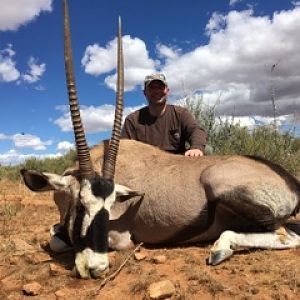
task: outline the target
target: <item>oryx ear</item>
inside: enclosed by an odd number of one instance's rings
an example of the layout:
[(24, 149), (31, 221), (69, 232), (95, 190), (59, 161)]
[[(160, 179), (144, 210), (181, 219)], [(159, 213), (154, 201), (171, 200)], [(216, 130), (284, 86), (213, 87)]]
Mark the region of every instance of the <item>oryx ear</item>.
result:
[(22, 169), (21, 172), (22, 175), (25, 183), (27, 187), (33, 191), (37, 191), (38, 192), (55, 190), (58, 191), (65, 190), (68, 185), (69, 187), (69, 180), (71, 176), (62, 176), (54, 174), (35, 171), (36, 170), (28, 170)]
[(140, 196), (142, 200), (143, 196), (144, 198), (144, 193), (143, 193), (136, 191), (133, 190), (125, 186), (117, 184), (115, 184), (116, 197), (116, 201), (122, 202), (130, 199), (133, 197)]

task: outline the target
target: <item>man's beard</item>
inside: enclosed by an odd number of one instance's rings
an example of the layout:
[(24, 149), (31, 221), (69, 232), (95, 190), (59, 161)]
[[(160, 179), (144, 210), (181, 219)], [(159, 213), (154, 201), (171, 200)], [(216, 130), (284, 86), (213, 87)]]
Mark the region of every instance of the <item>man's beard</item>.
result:
[(148, 99), (149, 104), (152, 103), (150, 104), (157, 105), (165, 105), (165, 104), (167, 100), (167, 96), (165, 95), (158, 100), (152, 100)]

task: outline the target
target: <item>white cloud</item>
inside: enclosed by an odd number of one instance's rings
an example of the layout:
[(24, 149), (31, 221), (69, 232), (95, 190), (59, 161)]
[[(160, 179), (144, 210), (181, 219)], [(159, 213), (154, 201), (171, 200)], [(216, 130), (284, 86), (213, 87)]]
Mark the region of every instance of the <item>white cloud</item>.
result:
[(209, 35), (213, 34), (213, 33), (221, 30), (225, 27), (226, 23), (226, 16), (223, 15), (218, 13), (214, 12), (208, 22), (205, 29), (207, 35)]
[(51, 140), (45, 141), (44, 142), (38, 137), (33, 135), (27, 134), (16, 134), (10, 137), (10, 138), (13, 142), (15, 147), (18, 148), (30, 148), (34, 150), (45, 150), (46, 148), (46, 146), (48, 146), (52, 144), (52, 142)]
[(69, 105), (56, 105), (55, 107), (55, 111), (56, 110), (62, 113), (66, 113), (69, 112), (70, 108), (69, 109)]
[(276, 118), (274, 122), (274, 117), (252, 116), (220, 116), (220, 117), (216, 119), (216, 124), (224, 123), (228, 122), (233, 125), (238, 125), (242, 127), (246, 127), (251, 130), (259, 127), (266, 126), (273, 126), (276, 121), (276, 127), (280, 130), (284, 130), (283, 126), (288, 125), (288, 128), (292, 128), (293, 124), (291, 123), (292, 115), (284, 115)]
[(242, 2), (242, 0), (230, 0), (229, 2), (229, 6), (231, 6), (231, 7), (240, 2)]
[[(158, 69), (166, 74), (168, 82), (170, 86), (172, 99), (197, 91), (202, 93), (205, 101), (211, 103), (220, 102), (218, 109), (220, 114), (253, 115), (273, 115), (270, 89), (274, 88), (277, 111), (279, 115), (291, 114), (300, 110), (300, 34), (300, 6), (293, 9), (276, 12), (271, 16), (255, 16), (253, 9), (242, 11), (231, 11), (227, 14), (213, 13), (210, 19), (207, 23), (205, 31), (209, 38), (208, 44), (197, 47), (191, 51), (185, 52), (175, 46), (168, 46), (158, 43), (156, 47), (160, 61), (150, 58), (147, 48), (142, 40), (128, 36), (123, 36), (125, 60), (125, 89), (129, 91), (142, 84), (144, 76)], [(86, 72), (95, 76), (106, 74), (104, 81), (108, 87), (115, 89), (116, 76), (115, 72), (116, 60), (116, 38), (103, 47), (98, 45), (88, 46), (82, 61)], [(232, 1), (232, 5), (238, 2)], [(272, 70), (274, 63), (276, 67)]]
[(47, 154), (39, 155), (35, 153), (29, 154), (25, 154), (19, 153), (16, 149), (12, 149), (6, 152), (7, 153), (0, 154), (0, 164), (3, 165), (15, 165), (20, 164), (25, 162), (25, 160), (32, 158), (42, 159), (51, 158), (55, 158), (63, 156), (59, 153), (53, 154)]
[(156, 48), (158, 52), (158, 56), (162, 58), (171, 59), (176, 59), (179, 55), (181, 51), (181, 49), (175, 49), (162, 44), (158, 44), (157, 43)]
[(295, 6), (300, 6), (300, 1), (292, 1), (291, 3)]
[[(84, 125), (84, 129), (86, 133), (94, 133), (107, 131), (111, 130), (113, 123), (114, 118), (115, 106), (111, 105), (101, 105), (103, 106), (96, 107), (92, 106), (88, 107), (82, 107), (80, 111), (82, 121)], [(62, 116), (54, 121), (54, 124), (58, 125), (61, 129), (61, 130), (65, 132), (69, 131), (73, 131), (71, 122), (70, 113), (66, 111)], [(140, 108), (140, 106), (135, 107), (126, 107), (123, 112), (124, 117), (135, 110)]]
[[(28, 65), (29, 69), (26, 73), (21, 75), (19, 71), (16, 67), (16, 62), (14, 59), (16, 52), (13, 50), (12, 45), (9, 44), (6, 49), (0, 50), (0, 81), (6, 82), (10, 82), (15, 81), (19, 84), (21, 84), (21, 80), (18, 80), (21, 78), (24, 82), (29, 83), (34, 83), (39, 80), (46, 70), (46, 63), (37, 64), (38, 60), (34, 57), (30, 57), (28, 61)], [(34, 89), (39, 90), (43, 90), (46, 89), (42, 86), (39, 86)]]
[(0, 50), (0, 81), (9, 82), (17, 80), (20, 76), (20, 72), (15, 68), (16, 63), (13, 59), (15, 54), (15, 52), (10, 44), (6, 49)]
[(17, 30), (20, 26), (25, 24), (35, 19), (41, 12), (45, 11), (49, 12), (52, 11), (52, 0), (0, 0), (0, 31)]
[[(166, 74), (173, 96), (181, 95), (183, 85), (188, 93), (199, 91), (203, 94), (205, 101), (215, 103), (220, 97), (219, 113), (231, 115), (233, 112), (237, 115), (273, 115), (270, 90), (272, 85), (275, 89), (276, 103), (279, 115), (289, 114), (300, 110), (300, 34), (300, 7), (292, 10), (277, 12), (271, 18), (267, 16), (254, 16), (252, 10), (240, 12), (232, 11), (225, 15), (213, 14), (206, 28), (210, 39), (207, 45), (197, 47), (192, 51), (168, 59), (161, 70)], [(277, 64), (272, 73), (271, 66)]]
[(44, 73), (46, 69), (46, 65), (45, 63), (39, 64), (37, 64), (37, 59), (33, 58), (35, 57), (30, 57), (28, 61), (29, 72), (28, 70), (27, 73), (22, 75), (23, 80), (28, 83), (34, 83), (39, 80), (40, 80), (40, 78)]
[(74, 149), (74, 143), (71, 143), (67, 141), (62, 141), (58, 143), (57, 148), (58, 152), (62, 154), (65, 154), (72, 149)]
[(3, 165), (15, 165), (23, 162), (30, 157), (32, 156), (30, 155), (26, 155), (18, 153), (15, 149), (12, 149), (7, 152), (2, 154), (0, 154), (0, 164)]
[(37, 85), (39, 86), (35, 86), (34, 89), (38, 91), (42, 91), (46, 90), (46, 87), (42, 85)]
[(5, 140), (9, 138), (4, 134), (0, 133), (0, 140)]
[[(143, 41), (138, 38), (133, 38), (128, 35), (122, 37), (123, 42), (123, 46), (125, 70), (125, 90), (128, 91), (132, 90), (137, 85), (142, 83), (145, 76), (150, 73), (154, 72), (156, 65), (157, 67), (158, 62), (149, 58), (149, 54)], [(111, 88), (115, 90), (116, 80), (116, 72), (115, 74), (116, 65), (117, 39), (115, 38), (104, 47), (102, 47), (97, 44), (87, 46), (85, 53), (82, 59), (82, 64), (86, 73), (96, 76), (107, 73), (115, 72), (105, 77), (105, 83)]]

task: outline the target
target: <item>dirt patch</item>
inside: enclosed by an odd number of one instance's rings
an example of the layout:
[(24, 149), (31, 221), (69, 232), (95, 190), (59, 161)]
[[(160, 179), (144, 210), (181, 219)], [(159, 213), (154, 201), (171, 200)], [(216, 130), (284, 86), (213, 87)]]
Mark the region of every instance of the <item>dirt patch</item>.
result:
[[(33, 299), (148, 299), (147, 288), (152, 283), (168, 279), (174, 284), (176, 292), (171, 299), (300, 299), (300, 249), (284, 250), (280, 251), (244, 250), (237, 252), (231, 259), (216, 267), (206, 266), (206, 259), (211, 245), (168, 249), (142, 249), (145, 254), (144, 259), (138, 260), (132, 257), (117, 277), (100, 290), (101, 280), (81, 280), (72, 276), (72, 270), (74, 257), (72, 253), (55, 255), (50, 251), (48, 246), (50, 226), (58, 222), (58, 213), (51, 198), (51, 193), (38, 194), (30, 192), (20, 183), (1, 182), (0, 188), (0, 299), (24, 299), (29, 297), (24, 290), (24, 286), (37, 286), (37, 294)], [(111, 272), (117, 269), (130, 253), (129, 251), (110, 252), (111, 262)], [(163, 260), (157, 262), (156, 258), (164, 256)]]

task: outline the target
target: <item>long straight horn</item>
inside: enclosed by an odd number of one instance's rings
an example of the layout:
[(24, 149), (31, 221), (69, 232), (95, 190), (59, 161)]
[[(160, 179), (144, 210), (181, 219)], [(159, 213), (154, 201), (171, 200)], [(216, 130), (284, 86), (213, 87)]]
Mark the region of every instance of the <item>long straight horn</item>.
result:
[(66, 79), (69, 97), (69, 102), (71, 115), (75, 138), (78, 159), (81, 176), (83, 178), (88, 178), (93, 177), (94, 173), (90, 157), (89, 150), (87, 145), (84, 131), (80, 115), (74, 76), (73, 69), (73, 64), (71, 44), (70, 25), (67, 0), (64, 0), (64, 37), (65, 59), (65, 63)]
[(123, 111), (123, 105), (124, 83), (124, 64), (122, 44), (121, 18), (119, 16), (118, 29), (118, 38), (117, 71), (117, 84), (116, 103), (114, 123), (112, 131), (112, 136), (110, 142), (108, 153), (106, 154), (105, 159), (103, 170), (103, 176), (104, 178), (113, 180), (114, 178), (116, 161), (119, 145), (121, 131)]

